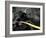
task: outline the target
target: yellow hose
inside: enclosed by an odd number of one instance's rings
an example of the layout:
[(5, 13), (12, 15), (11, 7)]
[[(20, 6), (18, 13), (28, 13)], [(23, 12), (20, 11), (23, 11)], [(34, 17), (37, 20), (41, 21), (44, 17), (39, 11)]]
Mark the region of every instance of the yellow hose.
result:
[(39, 29), (41, 28), (37, 26), (29, 23), (27, 22), (21, 21), (21, 23), (23, 23), (28, 24), (28, 25), (38, 29)]

